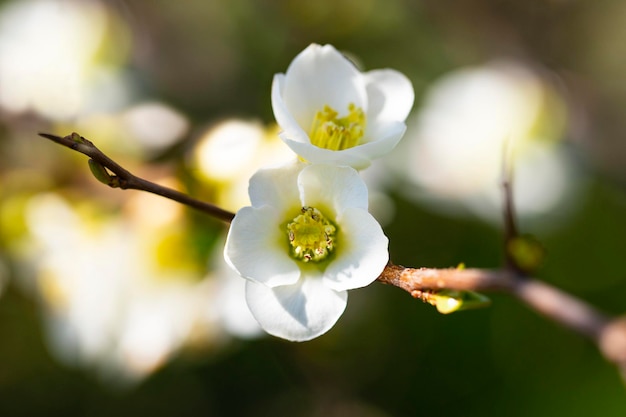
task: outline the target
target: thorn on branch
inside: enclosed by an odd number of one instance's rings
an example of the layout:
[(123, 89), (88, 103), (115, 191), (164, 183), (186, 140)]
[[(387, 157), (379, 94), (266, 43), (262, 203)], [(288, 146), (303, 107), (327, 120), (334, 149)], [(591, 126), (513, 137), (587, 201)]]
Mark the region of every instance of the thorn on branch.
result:
[(503, 201), (504, 237), (504, 244), (506, 267), (523, 276), (525, 271), (516, 258), (514, 248), (515, 242), (518, 238), (519, 234), (516, 222), (515, 209), (513, 197), (513, 171), (512, 152), (510, 151), (511, 143), (511, 138), (505, 141), (502, 156), (502, 179)]

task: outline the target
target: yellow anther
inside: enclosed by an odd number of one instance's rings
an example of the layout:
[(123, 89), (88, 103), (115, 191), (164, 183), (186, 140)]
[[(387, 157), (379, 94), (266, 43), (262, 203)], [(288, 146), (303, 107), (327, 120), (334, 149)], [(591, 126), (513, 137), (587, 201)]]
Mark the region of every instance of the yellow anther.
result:
[(317, 112), (311, 127), (310, 138), (313, 145), (323, 148), (333, 150), (341, 150), (351, 148), (360, 144), (360, 141), (364, 134), (366, 123), (366, 118), (362, 109), (350, 103), (348, 107), (348, 116), (338, 118), (338, 112), (326, 104), (322, 110)]
[(311, 261), (316, 262), (323, 260), (334, 250), (334, 237), (336, 230), (335, 226), (331, 224), (318, 209), (311, 207), (302, 207), (301, 214), (297, 216), (287, 225), (287, 229), (289, 241), (292, 247), (292, 253), (294, 257), (305, 262)]

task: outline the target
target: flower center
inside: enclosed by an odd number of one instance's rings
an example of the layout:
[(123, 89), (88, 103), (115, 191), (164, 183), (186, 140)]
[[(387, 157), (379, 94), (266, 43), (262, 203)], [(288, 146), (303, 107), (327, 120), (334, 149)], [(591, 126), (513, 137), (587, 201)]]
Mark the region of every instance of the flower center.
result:
[(311, 261), (318, 262), (327, 258), (334, 248), (334, 239), (336, 228), (331, 222), (327, 220), (321, 212), (316, 208), (304, 206), (301, 210), (301, 214), (295, 217), (287, 226), (289, 241), (292, 247), (292, 253), (295, 258), (307, 262)]
[(341, 150), (351, 148), (358, 145), (360, 140), (364, 134), (366, 123), (366, 118), (361, 107), (357, 107), (351, 102), (348, 107), (348, 115), (338, 119), (338, 112), (326, 104), (322, 110), (317, 112), (313, 121), (310, 134), (312, 144), (321, 148), (333, 150)]

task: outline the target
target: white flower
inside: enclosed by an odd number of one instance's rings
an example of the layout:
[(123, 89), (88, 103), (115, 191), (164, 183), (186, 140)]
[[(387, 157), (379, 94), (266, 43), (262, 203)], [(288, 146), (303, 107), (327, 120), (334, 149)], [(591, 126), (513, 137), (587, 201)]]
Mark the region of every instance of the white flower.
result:
[(251, 178), (249, 192), (252, 205), (241, 209), (232, 222), (225, 247), (225, 260), (246, 280), (246, 300), (252, 313), (264, 330), (273, 335), (294, 341), (310, 340), (328, 331), (343, 313), (347, 300), (347, 290), (366, 286), (375, 280), (388, 262), (388, 241), (380, 226), (367, 210), (367, 188), (353, 168), (328, 165), (310, 165), (302, 168), (302, 164), (293, 164), (282, 168), (261, 170)]
[(285, 143), (302, 158), (312, 163), (323, 163), (339, 165), (349, 165), (357, 169), (367, 168), (372, 160), (390, 152), (400, 140), (407, 128), (404, 122), (410, 111), (415, 97), (410, 81), (399, 72), (388, 69), (378, 70), (362, 73), (345, 57), (332, 46), (312, 44), (302, 52), (292, 61), (285, 74), (275, 74), (272, 87), (272, 106), (277, 122), (283, 131), (280, 136)]
[(390, 170), (394, 170), (409, 183), (400, 185), (399, 191), (419, 201), (434, 205), (438, 211), (444, 208), (454, 213), (465, 208), (486, 219), (499, 221), (502, 204), (502, 189), (503, 160), (507, 160), (513, 170), (514, 200), (517, 213), (525, 218), (547, 219), (546, 215), (558, 208), (559, 217), (563, 218), (564, 202), (571, 208), (576, 174), (564, 148), (560, 146), (567, 124), (567, 108), (557, 89), (543, 76), (527, 67), (511, 61), (496, 61), (482, 66), (462, 68), (445, 75), (430, 87), (424, 98), (422, 107), (417, 115), (412, 132), (386, 161)]
[(277, 137), (278, 129), (277, 125), (265, 126), (258, 122), (233, 118), (217, 123), (202, 134), (191, 154), (191, 171), (210, 188), (213, 195), (213, 202), (223, 208), (234, 211), (250, 204), (248, 193), (248, 183), (251, 176), (261, 167), (279, 166), (295, 159), (295, 154)]
[(215, 315), (206, 315), (206, 306), (215, 304), (216, 291), (207, 280), (201, 282), (201, 276), (176, 248), (181, 247), (172, 242), (185, 226), (180, 207), (171, 201), (145, 194), (123, 209), (126, 215), (136, 210), (137, 218), (105, 216), (101, 211), (87, 210), (84, 202), (79, 210), (56, 194), (40, 194), (29, 200), (25, 212), (25, 222), (29, 231), (27, 259), (31, 260), (36, 276), (32, 283), (44, 312), (46, 338), (54, 355), (66, 363), (92, 367), (100, 371), (102, 377), (125, 383), (136, 383), (159, 368), (188, 343), (214, 343), (223, 336)]
[(127, 34), (129, 30), (110, 8), (104, 2), (92, 1), (21, 0), (2, 3), (0, 10), (0, 107), (12, 113), (20, 113), (31, 110), (42, 116), (55, 121), (70, 120), (96, 107), (115, 105), (118, 99), (125, 98), (127, 88), (116, 64), (107, 58), (110, 54), (101, 51), (115, 51), (116, 57), (124, 59), (123, 51), (130, 46)]

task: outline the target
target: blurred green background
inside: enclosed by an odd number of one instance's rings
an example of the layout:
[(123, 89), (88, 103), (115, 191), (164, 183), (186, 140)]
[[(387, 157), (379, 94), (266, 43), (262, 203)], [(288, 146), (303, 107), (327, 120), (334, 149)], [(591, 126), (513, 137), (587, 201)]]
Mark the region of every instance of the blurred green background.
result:
[[(83, 158), (37, 137), (39, 130), (63, 134), (78, 130), (128, 167), (151, 179), (172, 178), (181, 190), (212, 200), (228, 182), (208, 181), (195, 175), (200, 168), (190, 162), (206, 129), (225, 119), (235, 117), (271, 125), (270, 88), (273, 74), (284, 71), (295, 56), (310, 43), (332, 43), (365, 69), (393, 68), (406, 74), (415, 86), (416, 102), (405, 140), (409, 139), (430, 90), (440, 77), (459, 68), (480, 66), (497, 59), (516, 60), (542, 73), (557, 89), (570, 114), (558, 145), (570, 159), (577, 195), (537, 217), (522, 217), (521, 228), (544, 244), (547, 257), (537, 276), (615, 315), (626, 313), (626, 116), (626, 3), (617, 0), (471, 1), (350, 0), (316, 1), (120, 1), (99, 2), (0, 1), (0, 68), (0, 108), (0, 277), (6, 284), (0, 299), (0, 416), (383, 416), (625, 416), (626, 408), (625, 383), (588, 340), (541, 317), (511, 297), (494, 293), (491, 308), (444, 316), (398, 289), (377, 284), (351, 292), (346, 313), (329, 333), (308, 343), (291, 343), (267, 336), (239, 338), (223, 330), (188, 336), (159, 362), (131, 382), (107, 369), (107, 362), (73, 360), (54, 339), (49, 317), (56, 305), (43, 284), (50, 270), (39, 263), (46, 254), (33, 250), (33, 232), (25, 213), (32, 197), (53, 192), (80, 208), (86, 223), (125, 216), (132, 191), (107, 190), (91, 178)], [(383, 227), (389, 237), (392, 262), (409, 266), (450, 267), (462, 262), (471, 267), (499, 268), (503, 263), (502, 234), (497, 213), (490, 222), (468, 211), (454, 212), (403, 193), (406, 179), (396, 172), (388, 177), (382, 190), (395, 210)], [(202, 282), (210, 255), (218, 252), (222, 224), (184, 209), (170, 230), (158, 263)], [(147, 145), (122, 128), (118, 116), (140, 102), (157, 102), (174, 110), (184, 127), (162, 146)], [(59, 44), (89, 43), (87, 31), (97, 26), (101, 31), (93, 53), (85, 53), (84, 61), (23, 46), (10, 34), (32, 24), (46, 40), (65, 30)], [(94, 22), (81, 15), (65, 26), (50, 18), (36, 20), (15, 7), (47, 3), (63, 8), (91, 4)], [(46, 76), (63, 61), (81, 81)], [(49, 96), (39, 99), (46, 82), (55, 84)], [(110, 330), (84, 323), (95, 334)], [(33, 91), (19, 92), (17, 78)], [(66, 250), (80, 258), (82, 246)], [(382, 165), (375, 175), (386, 176), (389, 169)]]

